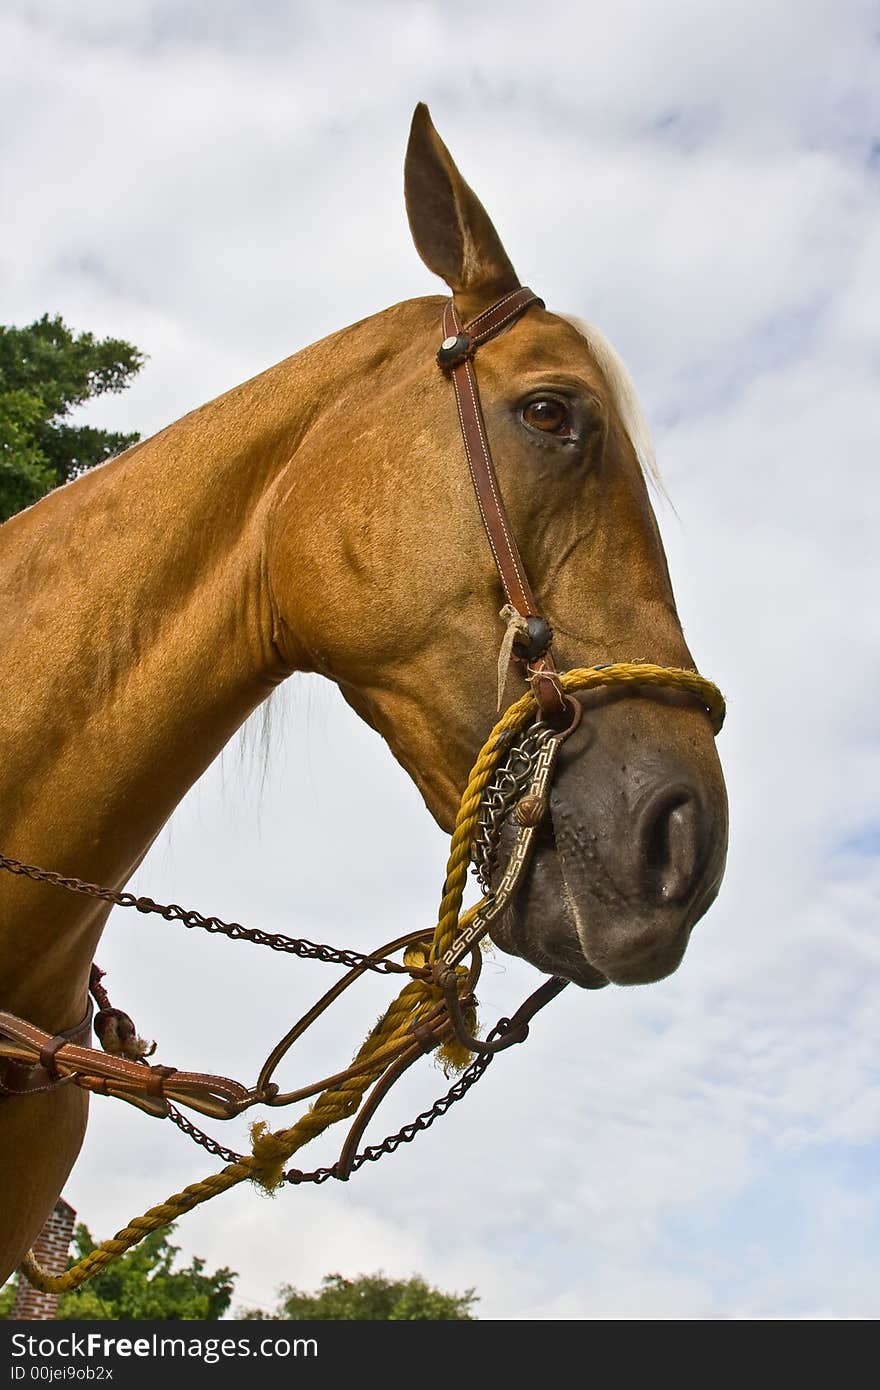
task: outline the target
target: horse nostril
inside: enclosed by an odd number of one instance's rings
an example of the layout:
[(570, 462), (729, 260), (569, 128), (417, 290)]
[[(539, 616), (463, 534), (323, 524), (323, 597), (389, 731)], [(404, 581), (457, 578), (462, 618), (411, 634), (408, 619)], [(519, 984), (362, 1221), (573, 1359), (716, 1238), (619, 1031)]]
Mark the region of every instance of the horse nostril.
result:
[(679, 785), (665, 788), (653, 797), (641, 812), (638, 829), (643, 888), (647, 897), (659, 904), (679, 901), (688, 896), (702, 872), (705, 859), (702, 808), (692, 789)]

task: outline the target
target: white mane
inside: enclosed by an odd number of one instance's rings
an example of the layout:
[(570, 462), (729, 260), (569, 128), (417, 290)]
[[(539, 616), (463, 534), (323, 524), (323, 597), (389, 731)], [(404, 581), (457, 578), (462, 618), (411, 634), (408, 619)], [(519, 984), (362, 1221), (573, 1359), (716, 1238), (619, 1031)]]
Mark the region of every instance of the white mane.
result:
[(563, 314), (559, 316), (570, 322), (586, 341), (605, 378), (621, 421), (630, 439), (643, 472), (659, 491), (665, 495), (665, 491), (656, 461), (650, 430), (630, 373), (619, 354), (602, 332), (593, 325), (576, 316)]

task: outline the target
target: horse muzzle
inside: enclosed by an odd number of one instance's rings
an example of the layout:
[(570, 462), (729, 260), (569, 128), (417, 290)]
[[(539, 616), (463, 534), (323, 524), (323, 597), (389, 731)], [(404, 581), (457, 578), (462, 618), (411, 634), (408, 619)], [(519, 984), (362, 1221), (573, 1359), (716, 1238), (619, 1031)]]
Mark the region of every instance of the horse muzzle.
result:
[(636, 984), (652, 982), (671, 974), (681, 962), (693, 928), (715, 898), (722, 880), (727, 848), (727, 802), (711, 735), (700, 712), (686, 709), (642, 709), (646, 701), (625, 702), (587, 714), (561, 753), (558, 772), (550, 793), (548, 823), (517, 896), (491, 932), (500, 948), (527, 959), (538, 968), (591, 989), (607, 983)]

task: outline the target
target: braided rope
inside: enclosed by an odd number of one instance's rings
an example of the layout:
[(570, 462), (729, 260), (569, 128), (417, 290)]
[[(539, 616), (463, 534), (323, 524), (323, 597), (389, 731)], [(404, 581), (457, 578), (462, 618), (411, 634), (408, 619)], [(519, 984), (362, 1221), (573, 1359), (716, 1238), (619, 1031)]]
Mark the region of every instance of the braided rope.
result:
[[(61, 1294), (80, 1287), (148, 1235), (223, 1192), (248, 1179), (270, 1192), (281, 1183), (285, 1165), (294, 1153), (333, 1124), (356, 1113), (367, 1089), (381, 1076), (389, 1062), (386, 1055), (373, 1068), (328, 1087), (293, 1126), (272, 1132), (262, 1120), (251, 1126), (252, 1153), (184, 1189), (143, 1213), (58, 1277), (48, 1274), (29, 1251), (20, 1267), (22, 1275), (40, 1291)], [(474, 906), (462, 917), (460, 913), (472, 843), (477, 832), (481, 794), (508, 748), (512, 736), (530, 723), (539, 708), (530, 692), (514, 703), (494, 726), (473, 767), (460, 804), (451, 842), (443, 893), (430, 958), (439, 959), (477, 910)], [(692, 671), (640, 663), (618, 663), (604, 668), (574, 669), (558, 677), (565, 693), (616, 684), (661, 687), (686, 691), (696, 696), (708, 712), (714, 733), (718, 734), (724, 719), (724, 700), (716, 686)], [(419, 978), (407, 984), (369, 1034), (355, 1057), (355, 1062), (367, 1061), (398, 1041), (412, 1040), (412, 1027), (429, 1013), (443, 995), (435, 984)]]

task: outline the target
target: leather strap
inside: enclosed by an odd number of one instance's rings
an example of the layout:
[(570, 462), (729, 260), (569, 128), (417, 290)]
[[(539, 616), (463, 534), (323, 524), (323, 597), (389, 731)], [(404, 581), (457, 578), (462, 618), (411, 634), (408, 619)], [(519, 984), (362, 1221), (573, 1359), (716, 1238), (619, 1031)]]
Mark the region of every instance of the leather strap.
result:
[[(508, 295), (463, 326), (454, 301), (447, 301), (442, 318), (443, 339), (437, 361), (450, 377), (453, 384), (467, 460), (483, 523), (507, 601), (525, 619), (541, 618), (502, 499), (491, 454), (473, 361), (477, 348), (517, 321), (533, 304), (544, 308), (544, 301), (526, 286)], [(524, 663), (536, 698), (546, 716), (558, 716), (566, 707), (549, 648), (553, 632), (546, 623), (547, 646)]]
[(170, 1100), (217, 1118), (230, 1118), (254, 1099), (249, 1091), (238, 1082), (222, 1076), (181, 1071), (169, 1066), (150, 1066), (105, 1053), (88, 1046), (91, 1029), (91, 1004), (85, 1020), (73, 1030), (53, 1036), (10, 1013), (0, 1011), (0, 1101), (52, 1090), (69, 1081), (89, 1091), (119, 1097), (154, 1115), (166, 1116)]
[(498, 303), (463, 328), (454, 302), (450, 300), (445, 306), (443, 317), (444, 347), (454, 339), (457, 345), (458, 355), (448, 368), (455, 391), (460, 422), (468, 464), (484, 526), (508, 602), (524, 617), (539, 616), (537, 607), (501, 497), (491, 456), (472, 359), (476, 348), (519, 317), (533, 304), (542, 302), (528, 289), (522, 289)]
[(54, 1090), (69, 1078), (59, 1075), (55, 1059), (61, 1048), (71, 1044), (87, 1047), (91, 1039), (93, 1006), (90, 998), (86, 1014), (80, 1023), (55, 1035), (40, 1033), (41, 1042), (34, 1048), (38, 1058), (33, 1062), (24, 1058), (0, 1055), (0, 1099)]

